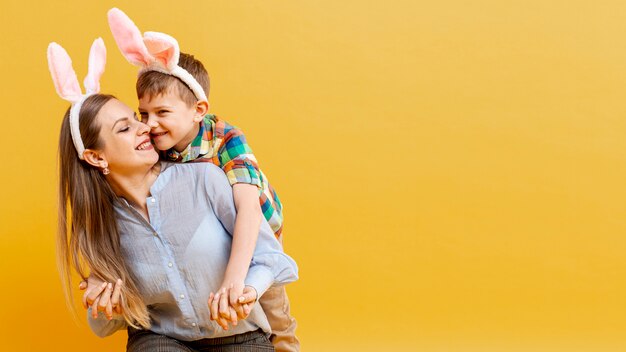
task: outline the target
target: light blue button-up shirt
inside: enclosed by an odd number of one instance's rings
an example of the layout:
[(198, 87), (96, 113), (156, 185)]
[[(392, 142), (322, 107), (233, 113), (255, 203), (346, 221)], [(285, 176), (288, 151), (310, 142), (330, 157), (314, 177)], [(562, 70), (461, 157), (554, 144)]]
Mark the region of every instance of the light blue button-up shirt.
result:
[[(178, 164), (163, 162), (161, 172), (151, 188), (147, 202), (149, 222), (121, 197), (115, 206), (123, 255), (150, 314), (152, 325), (150, 329), (156, 333), (187, 341), (240, 334), (260, 328), (267, 332), (271, 331), (265, 315), (259, 304), (255, 304), (248, 318), (226, 331), (210, 319), (210, 313), (207, 305), (209, 293), (219, 290), (229, 258), (236, 215), (231, 186), (222, 170), (210, 163)], [(253, 257), (245, 283), (254, 287), (260, 296), (272, 285), (285, 284), (297, 280), (297, 264), (285, 254), (267, 222), (263, 220)], [(97, 320), (88, 315), (90, 327), (99, 336), (107, 336), (127, 326), (121, 315), (108, 321), (101, 312)]]

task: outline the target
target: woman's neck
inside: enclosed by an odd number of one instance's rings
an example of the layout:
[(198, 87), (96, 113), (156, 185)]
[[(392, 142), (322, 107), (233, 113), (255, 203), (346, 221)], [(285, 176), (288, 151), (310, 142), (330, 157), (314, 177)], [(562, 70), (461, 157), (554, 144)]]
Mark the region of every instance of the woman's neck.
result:
[(147, 217), (147, 210), (146, 199), (150, 194), (150, 188), (156, 180), (160, 172), (161, 166), (159, 161), (154, 166), (148, 169), (138, 172), (122, 174), (113, 172), (106, 177), (111, 186), (115, 194), (127, 200), (134, 208)]

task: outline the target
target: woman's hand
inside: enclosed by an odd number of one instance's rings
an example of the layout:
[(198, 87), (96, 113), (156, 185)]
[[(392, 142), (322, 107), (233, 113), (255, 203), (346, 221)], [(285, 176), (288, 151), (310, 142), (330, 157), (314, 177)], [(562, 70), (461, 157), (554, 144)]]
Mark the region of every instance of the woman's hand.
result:
[(118, 279), (115, 285), (105, 282), (103, 282), (91, 275), (90, 275), (87, 281), (82, 281), (79, 285), (80, 290), (86, 290), (82, 298), (82, 302), (85, 309), (92, 307), (92, 317), (96, 320), (100, 311), (104, 312), (108, 320), (113, 318), (113, 313), (121, 314), (122, 310), (119, 304), (123, 283), (121, 279)]
[(82, 303), (84, 308), (87, 309), (91, 306), (97, 297), (103, 292), (106, 287), (106, 283), (98, 279), (91, 274), (87, 279), (80, 282), (79, 287), (80, 290), (86, 290), (82, 297)]

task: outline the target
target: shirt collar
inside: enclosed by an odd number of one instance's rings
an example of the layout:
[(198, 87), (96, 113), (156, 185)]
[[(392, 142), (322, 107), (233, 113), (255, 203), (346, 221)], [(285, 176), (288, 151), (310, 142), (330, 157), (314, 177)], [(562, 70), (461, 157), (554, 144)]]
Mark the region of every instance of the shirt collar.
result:
[(209, 140), (207, 132), (208, 127), (205, 121), (208, 118), (213, 118), (213, 115), (206, 115), (204, 119), (199, 122), (199, 130), (197, 135), (187, 147), (180, 153), (173, 148), (172, 148), (166, 152), (167, 160), (173, 161), (186, 162), (197, 159), (199, 157), (205, 155), (209, 152), (210, 146)]

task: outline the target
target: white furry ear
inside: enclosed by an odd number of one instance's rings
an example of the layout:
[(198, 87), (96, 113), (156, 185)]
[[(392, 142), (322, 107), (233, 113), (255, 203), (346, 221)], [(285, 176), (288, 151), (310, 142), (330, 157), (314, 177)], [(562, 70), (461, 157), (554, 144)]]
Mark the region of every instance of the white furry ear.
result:
[(58, 44), (54, 42), (49, 44), (47, 52), (48, 63), (53, 82), (58, 95), (63, 99), (73, 103), (77, 102), (83, 95), (75, 72), (72, 66), (72, 62), (70, 57), (66, 50)]
[(72, 66), (71, 60), (66, 50), (54, 42), (49, 44), (47, 54), (49, 67), (54, 85), (60, 97), (72, 103), (70, 110), (69, 118), (70, 130), (73, 143), (80, 159), (84, 159), (83, 155), (85, 150), (83, 142), (80, 134), (79, 123), (79, 116), (82, 105), (89, 96), (100, 92), (100, 85), (99, 81), (104, 71), (106, 62), (106, 49), (102, 39), (98, 38), (93, 43), (91, 47), (89, 56), (88, 73), (85, 78), (84, 83), (86, 90), (85, 94), (82, 93), (76, 74)]
[(86, 92), (88, 94), (98, 93), (100, 90), (100, 79), (104, 71), (106, 63), (106, 48), (102, 39), (103, 38), (97, 38), (93, 43), (90, 51), (88, 67), (88, 73), (84, 81)]
[(126, 14), (117, 8), (113, 8), (108, 11), (108, 21), (114, 38), (120, 50), (126, 59), (131, 63), (138, 66), (145, 67), (149, 65), (154, 61), (142, 39), (142, 35), (138, 28)]
[(144, 43), (152, 57), (161, 65), (171, 71), (178, 65), (180, 53), (178, 42), (172, 37), (164, 33), (156, 32), (145, 32), (143, 39)]
[(206, 94), (202, 87), (192, 75), (184, 69), (178, 65), (180, 54), (179, 45), (175, 38), (163, 33), (157, 32), (147, 32), (142, 36), (138, 28), (126, 14), (117, 8), (112, 8), (108, 13), (109, 24), (113, 35), (120, 50), (127, 60), (133, 64), (142, 68), (140, 72), (149, 71), (157, 71), (177, 77), (187, 84), (199, 101), (208, 101)]

